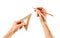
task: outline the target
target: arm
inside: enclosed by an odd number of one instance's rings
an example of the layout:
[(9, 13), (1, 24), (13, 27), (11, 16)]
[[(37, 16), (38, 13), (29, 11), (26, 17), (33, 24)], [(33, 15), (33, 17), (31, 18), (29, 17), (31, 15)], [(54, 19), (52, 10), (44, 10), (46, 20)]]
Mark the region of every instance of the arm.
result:
[(13, 34), (17, 31), (18, 31), (19, 28), (20, 30), (25, 23), (21, 21), (15, 21), (13, 25), (7, 34), (3, 36), (5, 37), (2, 38), (11, 38)]
[[(53, 38), (53, 34), (52, 36), (50, 29), (48, 27), (46, 20), (42, 17), (40, 18), (41, 22), (41, 23), (43, 27), (46, 37), (47, 38)], [(44, 20), (45, 20), (45, 21), (44, 22)]]
[(43, 27), (46, 37), (47, 38), (53, 38), (53, 37), (50, 30), (49, 30), (46, 20), (46, 15), (47, 13), (45, 9), (41, 7), (37, 7), (39, 8), (35, 8), (35, 12), (37, 12), (37, 15), (41, 21), (41, 23)]
[(11, 32), (10, 30), (6, 35), (5, 34), (3, 38), (11, 38), (13, 34), (12, 30)]

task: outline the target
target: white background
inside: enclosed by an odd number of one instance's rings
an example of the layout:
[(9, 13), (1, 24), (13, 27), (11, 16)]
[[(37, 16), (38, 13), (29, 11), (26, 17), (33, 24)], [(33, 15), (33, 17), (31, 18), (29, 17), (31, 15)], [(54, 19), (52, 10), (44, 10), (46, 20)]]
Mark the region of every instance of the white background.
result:
[(4, 38), (3, 37), (9, 30), (12, 26), (14, 21), (17, 20), (21, 19), (22, 18), (31, 13), (32, 13), (32, 17), (31, 17), (30, 21), (27, 32), (24, 28), (24, 27), (20, 30), (15, 33), (12, 37), (13, 38), (45, 38), (45, 36), (43, 28), (38, 17), (36, 17), (36, 13), (34, 11), (33, 7), (44, 7), (48, 13), (50, 13), (54, 15), (53, 17), (52, 17), (48, 15), (47, 16), (48, 27), (49, 27), (52, 33), (55, 38), (60, 38), (60, 1), (58, 0), (0, 0), (0, 38)]

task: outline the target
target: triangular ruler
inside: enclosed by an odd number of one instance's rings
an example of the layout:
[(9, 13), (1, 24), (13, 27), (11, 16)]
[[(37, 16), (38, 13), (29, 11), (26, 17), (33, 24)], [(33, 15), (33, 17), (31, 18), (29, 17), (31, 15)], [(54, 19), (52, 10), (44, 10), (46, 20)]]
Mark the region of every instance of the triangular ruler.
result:
[(30, 14), (20, 20), (24, 21), (26, 18), (27, 20), (26, 26), (25, 24), (24, 27), (27, 31), (29, 23), (29, 22), (32, 14)]

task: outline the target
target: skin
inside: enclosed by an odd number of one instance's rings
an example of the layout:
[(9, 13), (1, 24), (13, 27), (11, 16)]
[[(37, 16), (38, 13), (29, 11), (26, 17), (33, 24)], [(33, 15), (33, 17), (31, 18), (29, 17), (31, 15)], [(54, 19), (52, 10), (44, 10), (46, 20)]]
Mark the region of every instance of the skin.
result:
[[(51, 33), (48, 27), (46, 20), (46, 14), (47, 14), (46, 10), (42, 7), (38, 7), (37, 9), (36, 7), (34, 11), (37, 12), (37, 18), (38, 16), (41, 21), (42, 26), (43, 26), (46, 37), (47, 38), (54, 38)], [(16, 21), (14, 22), (12, 27), (11, 28), (8, 32), (3, 38), (11, 38), (13, 34), (16, 34), (14, 33), (18, 31), (18, 29), (20, 29), (25, 25), (27, 25), (21, 20)], [(41, 13), (42, 13), (42, 14), (41, 15)]]
[[(54, 38), (51, 33), (51, 32), (48, 27), (46, 19), (46, 14), (47, 14), (46, 10), (42, 7), (37, 7), (37, 9), (36, 7), (34, 11), (37, 12), (37, 15), (41, 21), (42, 26), (43, 26), (46, 37), (47, 38)], [(42, 13), (42, 14), (41, 15), (41, 13)]]
[(3, 38), (11, 38), (14, 33), (18, 31), (18, 29), (21, 29), (23, 25), (24, 25), (26, 24), (22, 21), (18, 20), (19, 21), (15, 21), (13, 24), (13, 25), (9, 31)]

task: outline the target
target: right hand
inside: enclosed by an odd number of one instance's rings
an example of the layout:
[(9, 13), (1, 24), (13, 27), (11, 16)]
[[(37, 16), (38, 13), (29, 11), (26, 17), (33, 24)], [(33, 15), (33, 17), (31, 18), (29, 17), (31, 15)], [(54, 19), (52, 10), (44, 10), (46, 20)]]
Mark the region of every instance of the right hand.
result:
[[(37, 16), (39, 17), (39, 16), (41, 16), (41, 13), (45, 16), (46, 16), (47, 13), (46, 10), (43, 7), (37, 7), (37, 8), (36, 7), (34, 11), (37, 12)], [(40, 12), (42, 12), (40, 13)]]
[(42, 22), (46, 22), (46, 14), (47, 14), (46, 10), (42, 7), (37, 7), (37, 9), (36, 7), (34, 11), (37, 12), (37, 17), (39, 17), (41, 21)]

